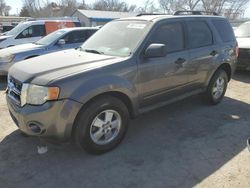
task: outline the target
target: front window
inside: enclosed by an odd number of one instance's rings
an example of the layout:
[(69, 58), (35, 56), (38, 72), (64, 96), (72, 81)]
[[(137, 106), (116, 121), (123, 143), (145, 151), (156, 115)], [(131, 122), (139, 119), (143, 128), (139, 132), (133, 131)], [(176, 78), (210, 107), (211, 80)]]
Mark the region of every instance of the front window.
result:
[(250, 23), (244, 23), (240, 25), (235, 32), (236, 37), (240, 37), (241, 38), (246, 37), (250, 37)]
[(41, 37), (45, 35), (45, 29), (44, 25), (35, 25), (31, 26), (26, 29), (19, 34), (16, 38), (17, 39), (27, 38), (34, 37)]
[(136, 49), (143, 38), (144, 38), (150, 27), (150, 22), (142, 21), (114, 21), (116, 22), (111, 22), (107, 24), (101, 29), (97, 32), (91, 37), (82, 45), (81, 50), (89, 52), (93, 52), (107, 55), (116, 56), (126, 57), (135, 52)]
[(26, 23), (22, 22), (20, 23), (11, 30), (6, 33), (6, 35), (11, 35), (16, 36), (17, 35), (25, 29), (27, 28), (28, 24)]
[(35, 43), (35, 44), (42, 45), (46, 45), (46, 46), (51, 44), (55, 42), (57, 40), (68, 31), (62, 30), (60, 30), (58, 31), (53, 32), (46, 36), (36, 42)]

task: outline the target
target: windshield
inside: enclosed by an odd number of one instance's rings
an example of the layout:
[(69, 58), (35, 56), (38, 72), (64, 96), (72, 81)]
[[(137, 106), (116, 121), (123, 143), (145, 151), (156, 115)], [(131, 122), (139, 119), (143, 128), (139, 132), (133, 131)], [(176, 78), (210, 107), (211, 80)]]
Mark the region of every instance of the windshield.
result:
[(5, 34), (8, 35), (12, 35), (16, 36), (17, 35), (25, 29), (27, 28), (28, 24), (26, 23), (22, 22), (20, 23), (12, 29)]
[(245, 37), (250, 37), (250, 23), (245, 23), (241, 24), (236, 30), (235, 33), (236, 37), (242, 37), (240, 38)]
[(82, 45), (81, 50), (88, 51), (86, 52), (98, 53), (108, 55), (125, 57), (128, 56), (133, 53), (136, 49), (138, 45), (148, 31), (149, 30), (150, 22), (142, 21), (114, 21), (116, 22), (111, 22), (107, 24), (97, 32), (91, 37)]
[(61, 35), (63, 35), (68, 31), (62, 30), (57, 31), (59, 30), (55, 31), (44, 37), (36, 42), (35, 43), (35, 44), (42, 45), (46, 45), (46, 46), (51, 44), (53, 43), (61, 37), (63, 36)]

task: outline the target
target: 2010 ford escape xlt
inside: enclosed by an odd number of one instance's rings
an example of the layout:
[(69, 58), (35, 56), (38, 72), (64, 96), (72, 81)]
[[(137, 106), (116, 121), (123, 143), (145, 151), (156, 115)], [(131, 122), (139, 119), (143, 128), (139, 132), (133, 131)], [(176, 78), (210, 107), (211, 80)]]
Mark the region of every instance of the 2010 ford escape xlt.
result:
[(232, 29), (228, 21), (224, 17), (207, 15), (181, 15), (179, 11), (178, 14), (172, 16), (164, 15), (142, 15), (135, 17), (116, 20), (107, 24), (90, 38), (78, 50), (68, 50), (26, 60), (16, 64), (9, 70), (7, 94), (6, 98), (11, 116), (21, 131), (31, 135), (63, 141), (73, 138), (78, 145), (92, 153), (102, 153), (110, 150), (120, 143), (126, 133), (129, 119), (147, 111), (201, 92), (210, 104), (216, 104), (221, 101), (225, 93), (228, 82), (231, 78), (236, 66), (237, 52), (237, 43)]

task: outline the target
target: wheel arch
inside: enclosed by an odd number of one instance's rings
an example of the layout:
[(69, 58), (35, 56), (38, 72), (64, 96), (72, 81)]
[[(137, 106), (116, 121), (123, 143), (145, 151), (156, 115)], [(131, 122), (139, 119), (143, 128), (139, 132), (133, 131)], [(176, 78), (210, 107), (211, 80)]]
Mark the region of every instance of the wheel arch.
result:
[(225, 63), (222, 64), (217, 68), (215, 72), (220, 69), (224, 70), (226, 73), (228, 77), (228, 81), (230, 81), (232, 76), (232, 69), (230, 65), (231, 64)]
[(78, 112), (75, 118), (71, 131), (71, 138), (75, 133), (76, 125), (76, 121), (78, 121), (80, 116), (80, 113), (85, 109), (95, 100), (96, 100), (101, 97), (107, 96), (111, 96), (116, 98), (122, 101), (127, 108), (129, 113), (130, 118), (132, 118), (136, 117), (137, 113), (132, 101), (129, 97), (129, 96), (119, 91), (107, 91), (102, 93), (101, 93), (94, 96), (88, 100), (82, 106)]

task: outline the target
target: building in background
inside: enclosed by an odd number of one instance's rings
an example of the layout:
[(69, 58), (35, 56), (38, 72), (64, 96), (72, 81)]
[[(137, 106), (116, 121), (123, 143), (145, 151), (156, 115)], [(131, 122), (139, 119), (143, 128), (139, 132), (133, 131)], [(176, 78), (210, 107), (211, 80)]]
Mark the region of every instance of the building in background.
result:
[(91, 10), (84, 10), (78, 9), (70, 16), (75, 17), (77, 17), (80, 22), (81, 22), (82, 26), (88, 26), (86, 27), (94, 26), (98, 26), (103, 25), (112, 20), (121, 18), (130, 17), (136, 16), (138, 13), (124, 12), (103, 11)]

